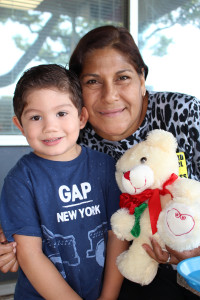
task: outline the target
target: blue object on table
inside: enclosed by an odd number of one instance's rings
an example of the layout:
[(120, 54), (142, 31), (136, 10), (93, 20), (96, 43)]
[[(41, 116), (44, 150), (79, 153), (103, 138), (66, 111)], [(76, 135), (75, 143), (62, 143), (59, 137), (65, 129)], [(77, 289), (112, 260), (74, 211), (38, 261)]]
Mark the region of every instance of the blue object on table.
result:
[(184, 278), (188, 285), (197, 291), (200, 292), (200, 256), (196, 257), (194, 257), (186, 259), (180, 262), (177, 266), (177, 270), (180, 275)]

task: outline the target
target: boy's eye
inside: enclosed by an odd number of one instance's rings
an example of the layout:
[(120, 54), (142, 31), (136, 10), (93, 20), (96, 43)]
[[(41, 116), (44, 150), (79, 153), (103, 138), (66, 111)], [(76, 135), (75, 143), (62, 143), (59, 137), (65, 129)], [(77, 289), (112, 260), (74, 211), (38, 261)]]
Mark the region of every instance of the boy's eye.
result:
[(58, 111), (57, 116), (62, 117), (67, 115), (67, 113), (65, 112), (59, 112)]
[(34, 116), (30, 118), (32, 119), (30, 120), (37, 121), (42, 119), (41, 116)]

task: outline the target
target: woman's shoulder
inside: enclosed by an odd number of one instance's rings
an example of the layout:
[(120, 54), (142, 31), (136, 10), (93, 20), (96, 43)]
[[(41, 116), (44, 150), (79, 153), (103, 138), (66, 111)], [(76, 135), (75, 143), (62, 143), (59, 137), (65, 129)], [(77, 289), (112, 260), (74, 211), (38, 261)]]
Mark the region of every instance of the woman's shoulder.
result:
[[(198, 100), (195, 96), (178, 92), (160, 91), (149, 91), (149, 102), (150, 104), (155, 102), (157, 106), (158, 105), (162, 106), (167, 105), (169, 105), (175, 109), (179, 108), (183, 106), (189, 106), (193, 104), (199, 106), (200, 106), (200, 100)], [(173, 107), (172, 105), (173, 103)]]
[[(172, 127), (175, 129), (178, 125), (183, 124), (193, 124), (193, 125), (197, 123), (199, 119), (200, 107), (200, 100), (193, 96), (181, 93), (175, 92), (149, 92), (149, 100), (147, 112), (146, 117), (150, 123), (151, 123), (160, 128), (167, 130)], [(159, 124), (155, 125), (157, 121)]]

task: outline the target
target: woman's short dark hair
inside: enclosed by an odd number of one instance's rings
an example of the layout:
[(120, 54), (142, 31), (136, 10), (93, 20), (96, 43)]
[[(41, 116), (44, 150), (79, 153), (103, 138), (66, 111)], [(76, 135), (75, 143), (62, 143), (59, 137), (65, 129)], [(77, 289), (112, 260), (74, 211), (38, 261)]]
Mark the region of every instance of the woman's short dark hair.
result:
[(43, 64), (41, 65), (35, 66), (25, 71), (22, 76), (19, 80), (16, 86), (13, 99), (13, 105), (15, 114), (20, 122), (21, 124), (21, 116), (26, 105), (26, 96), (28, 92), (35, 89), (50, 88), (56, 88), (60, 91), (69, 93), (69, 97), (74, 105), (78, 110), (79, 116), (83, 105), (81, 86), (77, 75), (60, 65), (54, 64)]
[(148, 73), (148, 67), (144, 62), (139, 50), (133, 38), (127, 29), (122, 27), (117, 27), (110, 25), (106, 25), (93, 29), (80, 39), (80, 40), (71, 56), (69, 63), (69, 69), (76, 73), (79, 77), (81, 73), (86, 55), (94, 50), (103, 48), (108, 47), (115, 49), (120, 52), (127, 57), (129, 61), (133, 66), (138, 74), (142, 74), (144, 71), (145, 80)]

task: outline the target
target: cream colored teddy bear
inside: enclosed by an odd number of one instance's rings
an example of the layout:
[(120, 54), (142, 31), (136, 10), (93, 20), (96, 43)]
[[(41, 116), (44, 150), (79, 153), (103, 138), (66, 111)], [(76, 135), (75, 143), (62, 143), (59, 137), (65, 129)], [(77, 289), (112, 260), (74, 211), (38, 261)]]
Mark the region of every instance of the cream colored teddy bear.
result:
[(120, 199), (120, 209), (112, 215), (111, 220), (112, 228), (117, 237), (121, 240), (133, 241), (128, 250), (122, 253), (117, 259), (117, 265), (123, 276), (130, 280), (138, 283), (142, 285), (147, 285), (153, 280), (157, 272), (158, 267), (158, 263), (150, 257), (142, 247), (144, 243), (150, 244), (150, 237), (154, 237), (163, 248), (167, 245), (175, 250), (182, 251), (197, 248), (200, 244), (200, 182), (185, 178), (178, 177), (179, 171), (179, 167), (178, 158), (176, 152), (177, 144), (176, 140), (172, 134), (163, 130), (158, 129), (149, 133), (146, 140), (134, 146), (125, 152), (123, 156), (119, 159), (116, 165), (116, 179), (119, 187), (122, 192)]

